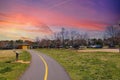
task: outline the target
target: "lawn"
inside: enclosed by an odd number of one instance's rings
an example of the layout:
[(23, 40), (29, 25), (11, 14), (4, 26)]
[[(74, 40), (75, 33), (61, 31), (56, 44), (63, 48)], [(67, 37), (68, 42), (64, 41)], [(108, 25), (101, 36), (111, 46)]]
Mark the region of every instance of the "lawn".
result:
[(120, 54), (118, 53), (102, 52), (77, 52), (76, 50), (56, 49), (40, 49), (38, 50), (52, 57), (60, 63), (66, 70), (72, 79), (73, 80), (120, 80)]
[[(15, 62), (15, 53), (11, 50), (0, 50), (0, 80), (18, 80), (20, 76), (25, 70), (29, 65), (30, 64), (26, 64)], [(21, 53), (19, 57), (20, 60), (26, 61), (30, 61), (31, 57), (29, 53), (25, 51), (21, 51)]]

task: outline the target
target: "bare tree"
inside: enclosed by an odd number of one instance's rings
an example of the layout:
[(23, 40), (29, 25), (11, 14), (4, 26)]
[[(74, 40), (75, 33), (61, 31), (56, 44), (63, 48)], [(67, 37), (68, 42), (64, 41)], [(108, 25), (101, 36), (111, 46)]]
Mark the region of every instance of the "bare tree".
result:
[(82, 45), (87, 45), (88, 38), (88, 34), (86, 33), (80, 34), (80, 32), (77, 36), (78, 40), (79, 40), (79, 44)]
[(58, 48), (62, 45), (62, 38), (60, 33), (57, 33), (57, 37), (55, 41), (55, 47)]
[(58, 32), (59, 33), (54, 33), (54, 39), (57, 40), (61, 40), (61, 38), (62, 38), (60, 33)]
[(119, 45), (119, 53), (120, 51), (120, 22), (119, 24), (112, 26), (107, 27), (105, 32), (106, 32), (110, 39), (112, 44), (116, 44)]
[(39, 48), (39, 45), (40, 41), (39, 37), (36, 37), (35, 39), (36, 47)]
[(117, 25), (119, 25), (118, 28), (118, 33), (119, 45), (119, 54), (120, 52), (120, 23)]
[(65, 32), (65, 28), (62, 28), (61, 30), (62, 42), (63, 48), (64, 46), (64, 45), (65, 39), (64, 41), (65, 35), (64, 37)]
[(118, 32), (118, 26), (114, 25), (115, 26), (110, 26), (106, 28), (106, 32), (110, 37), (115, 38), (117, 36)]
[(77, 32), (73, 30), (74, 31), (70, 31), (70, 35), (71, 43), (72, 47), (74, 45), (74, 41), (77, 34)]
[(118, 27), (116, 26), (108, 26), (106, 29), (106, 33), (109, 38), (111, 38), (111, 42), (110, 43), (114, 45), (115, 45), (115, 42), (117, 41), (115, 41), (117, 37), (118, 33), (118, 29), (117, 31)]

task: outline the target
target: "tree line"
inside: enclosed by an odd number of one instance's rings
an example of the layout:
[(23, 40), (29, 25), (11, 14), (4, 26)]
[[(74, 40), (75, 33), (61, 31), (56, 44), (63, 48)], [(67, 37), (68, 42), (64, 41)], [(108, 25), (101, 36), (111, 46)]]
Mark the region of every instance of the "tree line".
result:
[(24, 44), (28, 44), (32, 47), (30, 48), (73, 48), (77, 49), (83, 47), (95, 47), (95, 45), (99, 47), (97, 48), (102, 48), (103, 46), (107, 46), (111, 48), (115, 48), (118, 47), (116, 48), (120, 47), (120, 24), (115, 24), (117, 25), (114, 25), (106, 27), (105, 31), (104, 32), (104, 37), (102, 38), (96, 39), (98, 38), (93, 38), (93, 39), (89, 37), (88, 33), (81, 33), (75, 30), (68, 30), (64, 28), (60, 28), (62, 29), (58, 32), (56, 32), (50, 37), (52, 38), (47, 38), (41, 39), (38, 37), (36, 37), (35, 41), (31, 41), (27, 40), (25, 41), (21, 40), (17, 40), (13, 41), (15, 40), (7, 41), (0, 41), (0, 49), (11, 49), (16, 48), (19, 46), (17, 45)]
[(49, 39), (47, 38), (39, 40), (39, 38), (36, 38), (36, 42), (38, 45), (38, 47), (43, 48), (79, 48), (80, 46), (84, 46), (97, 45), (101, 45), (102, 47), (105, 46), (114, 47), (114, 48), (119, 46), (120, 42), (120, 24), (115, 25), (106, 27), (105, 32), (103, 33), (105, 33), (103, 38), (96, 39), (96, 38), (91, 39), (87, 33), (82, 33), (82, 34), (77, 31), (73, 30), (68, 31), (67, 29), (63, 28), (62, 27), (60, 32), (57, 32), (52, 35), (52, 39)]
[(102, 38), (97, 39), (95, 38), (91, 39), (87, 33), (79, 33), (78, 31), (74, 30), (72, 30), (68, 31), (67, 29), (63, 28), (62, 27), (60, 32), (57, 32), (52, 35), (52, 39), (45, 38), (40, 40), (38, 37), (35, 40), (35, 41), (38, 46), (38, 47), (43, 48), (80, 48), (82, 46), (86, 46), (88, 47), (92, 45), (97, 45), (101, 46), (102, 49), (103, 46), (107, 46), (111, 48), (119, 47), (120, 45), (120, 24), (116, 24), (118, 25), (114, 25), (106, 27), (105, 31), (104, 32), (104, 37)]

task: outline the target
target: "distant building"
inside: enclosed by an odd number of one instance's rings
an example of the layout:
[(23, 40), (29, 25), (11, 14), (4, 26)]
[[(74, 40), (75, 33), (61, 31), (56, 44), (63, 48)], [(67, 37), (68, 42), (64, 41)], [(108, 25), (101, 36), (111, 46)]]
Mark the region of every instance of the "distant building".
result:
[(25, 49), (30, 49), (30, 45), (28, 44), (20, 44), (22, 45), (18, 45), (18, 49), (22, 49), (27, 50)]
[(34, 44), (33, 46), (34, 42), (26, 40), (26, 41), (19, 40), (13, 41), (14, 40), (9, 41), (7, 40), (5, 41), (0, 41), (0, 49), (28, 49), (33, 48)]

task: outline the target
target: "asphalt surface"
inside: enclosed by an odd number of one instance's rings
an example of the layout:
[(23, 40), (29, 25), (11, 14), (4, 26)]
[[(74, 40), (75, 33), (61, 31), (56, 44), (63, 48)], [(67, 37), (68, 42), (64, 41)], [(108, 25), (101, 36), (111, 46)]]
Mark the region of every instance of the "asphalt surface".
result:
[(69, 76), (66, 72), (63, 67), (54, 60), (48, 56), (46, 56), (46, 55), (36, 51), (32, 50), (28, 50), (32, 56), (32, 58), (30, 66), (20, 78), (20, 80), (71, 80)]

